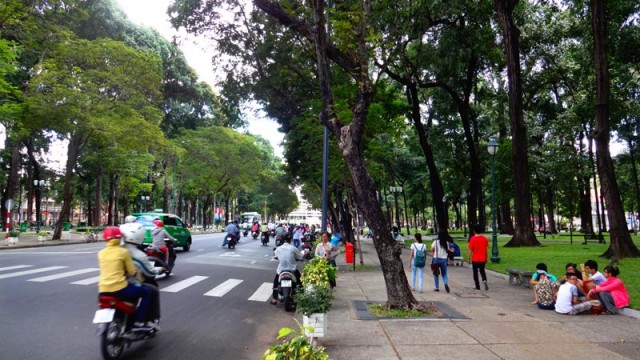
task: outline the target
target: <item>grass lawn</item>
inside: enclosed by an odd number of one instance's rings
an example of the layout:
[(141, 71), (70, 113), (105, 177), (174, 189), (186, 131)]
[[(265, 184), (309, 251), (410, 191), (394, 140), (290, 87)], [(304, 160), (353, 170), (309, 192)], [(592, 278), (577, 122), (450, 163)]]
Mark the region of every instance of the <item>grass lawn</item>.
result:
[[(564, 273), (566, 264), (571, 262), (579, 265), (587, 260), (595, 260), (598, 264), (598, 269), (601, 273), (605, 266), (609, 265), (609, 259), (598, 257), (608, 249), (609, 239), (609, 233), (603, 233), (606, 244), (599, 244), (592, 240), (586, 245), (582, 244), (584, 240), (582, 233), (574, 233), (572, 238), (566, 233), (542, 236), (536, 233), (537, 239), (543, 245), (539, 247), (513, 248), (505, 248), (504, 245), (510, 240), (511, 236), (498, 236), (499, 255), (501, 259), (499, 264), (487, 263), (487, 268), (502, 273), (507, 274), (506, 268), (516, 268), (535, 272), (535, 264), (542, 262), (548, 265), (548, 271), (560, 278)], [(631, 258), (618, 261), (618, 266), (620, 270), (619, 278), (623, 281), (630, 296), (630, 307), (640, 311), (640, 258)], [(450, 234), (458, 244), (466, 261), (468, 256), (468, 251), (462, 230), (449, 230)], [(400, 231), (405, 238), (406, 247), (410, 246), (413, 241), (413, 235), (406, 235), (406, 228)], [(640, 233), (635, 235), (632, 232), (632, 238), (637, 247), (640, 248)], [(431, 235), (425, 230), (411, 229), (411, 234), (418, 232), (427, 236)], [(491, 233), (485, 233), (489, 241), (489, 256), (491, 256)]]

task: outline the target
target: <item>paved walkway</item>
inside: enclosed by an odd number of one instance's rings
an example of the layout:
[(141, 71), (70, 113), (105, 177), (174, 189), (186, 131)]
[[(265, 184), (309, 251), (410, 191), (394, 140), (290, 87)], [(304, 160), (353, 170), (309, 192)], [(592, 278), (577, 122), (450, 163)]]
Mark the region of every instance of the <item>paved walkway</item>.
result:
[[(353, 301), (385, 302), (387, 298), (382, 272), (374, 269), (380, 265), (371, 240), (362, 240), (363, 258), (368, 270), (355, 272), (342, 270), (338, 273), (336, 296), (328, 316), (328, 333), (320, 342), (333, 360), (440, 359), (463, 359), (467, 360), (502, 359), (524, 360), (529, 359), (640, 359), (640, 312), (627, 309), (624, 315), (591, 315), (569, 316), (541, 310), (530, 304), (532, 297), (531, 289), (509, 285), (506, 276), (488, 271), (490, 291), (473, 291), (471, 270), (467, 267), (447, 267), (451, 293), (433, 291), (433, 278), (425, 268), (424, 293), (414, 293), (418, 299), (427, 302), (437, 302), (458, 313), (459, 317), (451, 319), (368, 320), (357, 320)], [(84, 235), (65, 232), (62, 240), (39, 242), (35, 236), (21, 237), (17, 246), (8, 247), (6, 240), (0, 240), (0, 249), (80, 243), (84, 241)], [(343, 253), (337, 260), (339, 267), (346, 266)], [(403, 261), (408, 263), (408, 250), (403, 250)], [(410, 278), (410, 270), (406, 268), (407, 277)], [(355, 254), (358, 264), (360, 254)]]

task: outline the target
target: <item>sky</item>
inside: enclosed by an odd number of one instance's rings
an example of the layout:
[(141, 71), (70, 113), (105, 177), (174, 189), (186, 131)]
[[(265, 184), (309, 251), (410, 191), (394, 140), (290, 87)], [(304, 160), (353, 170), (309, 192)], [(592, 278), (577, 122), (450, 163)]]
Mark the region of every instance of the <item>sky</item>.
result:
[[(188, 63), (196, 72), (200, 80), (209, 83), (215, 91), (216, 78), (215, 69), (211, 62), (213, 52), (207, 48), (207, 42), (203, 39), (197, 39), (183, 31), (179, 33), (171, 27), (166, 10), (172, 0), (117, 0), (117, 2), (132, 22), (153, 28), (170, 41), (177, 33), (180, 47)], [(260, 135), (269, 140), (274, 150), (275, 155), (282, 158), (284, 153), (281, 144), (284, 135), (278, 131), (279, 123), (264, 117), (256, 117), (253, 111), (245, 111), (244, 115), (249, 125), (247, 130), (253, 134)]]

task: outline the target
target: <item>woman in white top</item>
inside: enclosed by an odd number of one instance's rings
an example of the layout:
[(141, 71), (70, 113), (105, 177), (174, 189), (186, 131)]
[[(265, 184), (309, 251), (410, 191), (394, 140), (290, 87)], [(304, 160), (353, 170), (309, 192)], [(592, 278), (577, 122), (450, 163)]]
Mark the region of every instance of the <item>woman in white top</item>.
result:
[[(434, 264), (438, 264), (440, 268), (440, 273), (442, 276), (446, 292), (449, 293), (450, 289), (448, 285), (447, 266), (449, 248), (448, 247), (448, 241), (449, 236), (439, 232), (438, 239), (434, 240), (431, 246), (432, 256), (433, 256), (432, 263)], [(439, 276), (434, 274), (435, 291), (439, 291)]]
[(411, 265), (412, 270), (411, 275), (411, 290), (414, 291), (416, 290), (415, 283), (417, 272), (418, 278), (418, 286), (417, 291), (421, 293), (423, 286), (423, 274), (424, 266), (417, 267), (414, 260), (417, 253), (420, 252), (426, 256), (426, 246), (422, 240), (421, 234), (417, 233), (414, 236), (414, 242), (411, 246), (410, 256), (409, 261)]
[[(339, 249), (331, 244), (329, 241), (329, 235), (326, 231), (321, 234), (321, 242), (317, 246), (315, 250), (315, 256), (317, 257), (326, 258), (331, 266), (336, 267), (335, 259), (338, 254)], [(333, 289), (336, 285), (335, 279), (329, 279), (330, 285)]]

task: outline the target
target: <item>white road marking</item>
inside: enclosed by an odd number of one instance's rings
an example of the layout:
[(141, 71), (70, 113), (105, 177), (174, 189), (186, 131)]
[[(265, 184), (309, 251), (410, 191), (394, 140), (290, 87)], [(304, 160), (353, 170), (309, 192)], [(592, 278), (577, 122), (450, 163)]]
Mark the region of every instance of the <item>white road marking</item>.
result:
[(218, 256), (222, 257), (239, 257), (242, 255), (237, 254), (234, 252), (229, 252), (231, 253), (225, 253)]
[(45, 282), (62, 278), (69, 277), (81, 274), (83, 274), (91, 272), (99, 271), (99, 269), (95, 268), (88, 268), (84, 269), (76, 270), (48, 276), (31, 279), (27, 280), (29, 281), (38, 282)]
[(0, 275), (0, 279), (2, 279), (20, 276), (49, 271), (57, 270), (65, 268), (67, 268), (67, 266), (51, 266), (53, 267), (49, 267), (36, 269), (24, 271)]
[(17, 269), (29, 267), (31, 267), (34, 265), (18, 265), (14, 266), (4, 267), (0, 268), (0, 271), (12, 270)]
[(184, 280), (173, 284), (165, 288), (161, 289), (161, 291), (166, 292), (172, 292), (174, 293), (182, 290), (190, 286), (195, 284), (208, 278), (208, 276), (193, 276)]
[(76, 281), (69, 284), (84, 285), (89, 285), (94, 284), (99, 282), (99, 276), (95, 276), (97, 277), (88, 278), (83, 280)]
[(271, 299), (272, 293), (273, 283), (265, 282), (247, 299), (250, 301), (258, 301), (262, 302), (267, 301), (270, 297)]
[(235, 279), (229, 279), (208, 292), (204, 294), (204, 296), (208, 296), (221, 297), (238, 285), (243, 282), (243, 280)]

